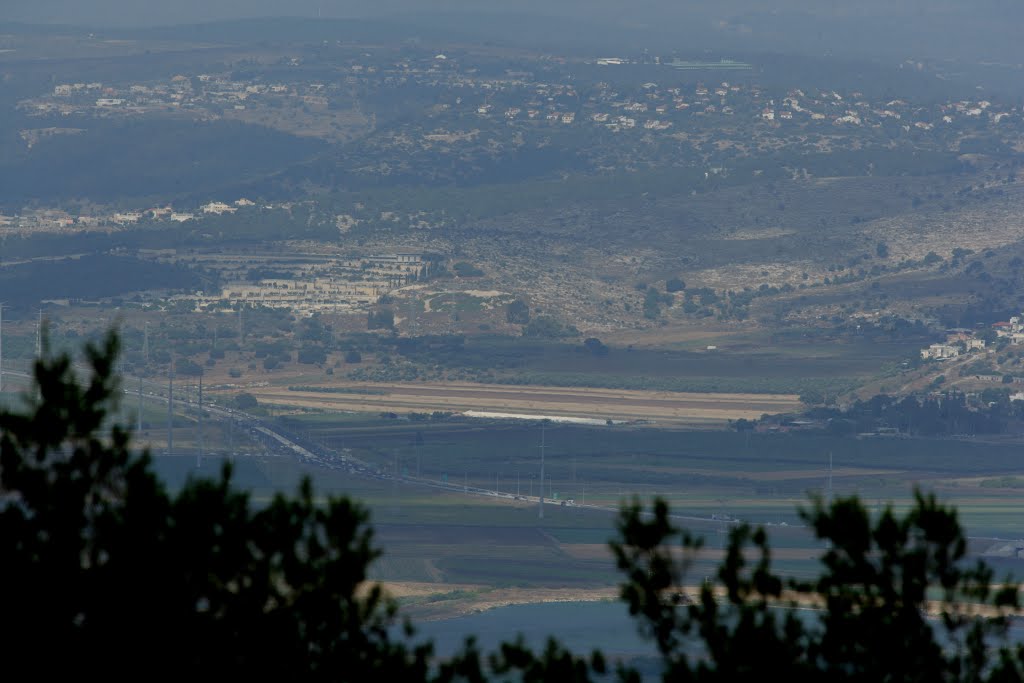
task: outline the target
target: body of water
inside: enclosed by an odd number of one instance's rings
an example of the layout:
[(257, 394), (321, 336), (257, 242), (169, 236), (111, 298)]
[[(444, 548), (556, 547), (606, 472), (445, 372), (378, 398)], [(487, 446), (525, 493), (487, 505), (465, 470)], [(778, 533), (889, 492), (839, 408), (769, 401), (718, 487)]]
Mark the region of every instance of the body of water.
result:
[(583, 654), (598, 648), (607, 655), (615, 658), (654, 657), (657, 653), (655, 645), (641, 638), (637, 630), (636, 623), (628, 614), (627, 607), (619, 601), (601, 601), (597, 602), (567, 602), (513, 605), (447, 620), (417, 623), (419, 635), (435, 640), (436, 654), (445, 657), (458, 651), (468, 635), (475, 635), (479, 645), (485, 652), (493, 649), (503, 641), (510, 641), (521, 633), (528, 644), (535, 649), (543, 648), (549, 636), (553, 636), (574, 652)]

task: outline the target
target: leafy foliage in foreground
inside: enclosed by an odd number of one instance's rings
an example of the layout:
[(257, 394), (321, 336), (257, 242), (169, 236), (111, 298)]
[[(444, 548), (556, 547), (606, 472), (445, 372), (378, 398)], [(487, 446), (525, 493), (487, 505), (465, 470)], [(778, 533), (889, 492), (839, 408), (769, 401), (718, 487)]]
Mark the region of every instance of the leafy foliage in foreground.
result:
[[(992, 570), (982, 562), (967, 563), (966, 542), (955, 511), (939, 504), (934, 496), (917, 493), (913, 509), (902, 519), (888, 509), (874, 522), (857, 498), (838, 499), (829, 506), (818, 498), (800, 515), (829, 548), (822, 555), (823, 573), (814, 581), (785, 580), (771, 570), (771, 550), (764, 529), (743, 525), (733, 529), (716, 585), (705, 584), (693, 602), (678, 590), (701, 544), (700, 540), (672, 525), (666, 503), (657, 500), (649, 512), (637, 503), (623, 510), (620, 520), (621, 539), (611, 544), (619, 566), (628, 578), (621, 595), (662, 654), (666, 679), (686, 681), (761, 679), (766, 671), (790, 681), (950, 681), (1021, 680), (1021, 648), (989, 649), (1006, 642), (1010, 611), (1018, 609), (1018, 587), (1008, 582), (995, 587)], [(702, 657), (692, 658), (684, 645), (695, 640), (704, 643)], [(811, 616), (799, 607), (818, 607)]]
[[(293, 498), (280, 495), (258, 510), (231, 484), (229, 467), (216, 481), (195, 480), (172, 496), (153, 475), (148, 457), (132, 455), (128, 430), (108, 422), (120, 391), (113, 372), (119, 342), (111, 335), (101, 348), (87, 348), (91, 376), (81, 385), (67, 356), (36, 362), (36, 389), (21, 412), (0, 412), (0, 605), (4, 668), (49, 680), (67, 671), (101, 674), (109, 680), (224, 676), (310, 680), (565, 681), (607, 680), (610, 668), (600, 653), (579, 657), (552, 639), (539, 654), (518, 639), (486, 655), (471, 641), (449, 661), (436, 661), (429, 643), (416, 644), (410, 624), (398, 637), (395, 603), (366, 581), (366, 568), (378, 555), (363, 507), (342, 498), (316, 505), (308, 480)], [(1008, 617), (1017, 607), (1018, 586), (994, 583), (991, 568), (967, 560), (965, 539), (955, 511), (920, 493), (911, 512), (901, 518), (889, 510), (873, 520), (858, 499), (816, 500), (801, 514), (819, 539), (827, 542), (821, 575), (813, 581), (787, 580), (772, 571), (770, 545), (764, 529), (736, 526), (714, 584), (706, 583), (692, 599), (684, 590), (687, 572), (702, 542), (673, 524), (667, 503), (658, 499), (649, 510), (636, 501), (622, 509), (612, 550), (623, 573), (622, 598), (661, 654), (665, 681), (728, 681), (771, 678), (792, 681), (1012, 681), (1024, 678), (1022, 649), (1007, 644)], [(621, 666), (615, 672), (621, 680), (639, 681), (639, 674)]]
[(8, 496), (0, 512), (0, 565), (4, 566), (3, 613), (11, 632), (5, 642), (5, 661), (30, 667), (43, 679), (73, 663), (85, 671), (106, 671), (116, 678), (158, 668), (160, 677), (190, 673), (321, 678), (363, 680), (380, 673), (393, 680), (423, 678), (429, 650), (396, 643), (388, 636), (396, 608), (377, 588), (362, 591), (367, 565), (380, 553), (372, 547), (364, 509), (348, 500), (331, 500), (324, 506), (315, 505), (308, 481), (293, 498), (278, 495), (265, 509), (253, 510), (247, 495), (232, 488), (228, 469), (218, 481), (195, 480), (174, 497), (154, 478), (148, 458), (132, 456), (126, 429), (104, 424), (119, 392), (112, 371), (117, 345), (112, 337), (103, 349), (88, 349), (93, 375), (83, 388), (76, 383), (68, 357), (36, 363), (38, 394), (24, 414), (0, 414), (2, 490)]

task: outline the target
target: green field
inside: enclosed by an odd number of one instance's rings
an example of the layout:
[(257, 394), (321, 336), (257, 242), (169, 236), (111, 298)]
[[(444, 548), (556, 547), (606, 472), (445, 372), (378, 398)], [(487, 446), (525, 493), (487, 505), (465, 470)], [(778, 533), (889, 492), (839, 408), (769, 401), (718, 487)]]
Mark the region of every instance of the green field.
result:
[[(833, 460), (833, 490), (836, 495), (858, 494), (873, 511), (891, 503), (898, 511), (908, 508), (914, 486), (936, 491), (943, 501), (956, 505), (977, 553), (994, 544), (989, 538), (1018, 538), (1024, 502), (1014, 484), (1024, 473), (1019, 444), (917, 439), (860, 439), (791, 434), (770, 434), (552, 425), (545, 430), (547, 495), (610, 508), (602, 510), (548, 503), (544, 520), (538, 520), (536, 503), (462, 493), (460, 485), (528, 496), (538, 494), (540, 428), (531, 424), (420, 423), (351, 416), (312, 415), (286, 418), (287, 428), (370, 464), (385, 476), (398, 469), (400, 478), (368, 478), (320, 468), (306, 468), (284, 457), (236, 458), (235, 478), (260, 504), (279, 490), (293, 490), (304, 473), (312, 477), (319, 495), (349, 495), (368, 504), (385, 557), (374, 568), (377, 579), (436, 584), (440, 593), (467, 585), (497, 589), (534, 586), (568, 589), (614, 585), (617, 577), (611, 555), (603, 548), (614, 533), (614, 508), (631, 496), (668, 498), (683, 524), (706, 538), (707, 554), (693, 569), (694, 576), (712, 574), (729, 523), (715, 518), (723, 516), (769, 525), (779, 569), (789, 575), (811, 576), (822, 546), (803, 529), (796, 509), (812, 494), (826, 493), (829, 452)], [(193, 456), (156, 459), (161, 474), (175, 486), (197, 473)], [(220, 460), (208, 457), (199, 474), (218, 473)], [(996, 559), (1000, 571), (1018, 571), (1015, 561)], [(454, 484), (454, 491), (425, 487), (419, 481)], [(471, 598), (460, 594), (452, 603)]]

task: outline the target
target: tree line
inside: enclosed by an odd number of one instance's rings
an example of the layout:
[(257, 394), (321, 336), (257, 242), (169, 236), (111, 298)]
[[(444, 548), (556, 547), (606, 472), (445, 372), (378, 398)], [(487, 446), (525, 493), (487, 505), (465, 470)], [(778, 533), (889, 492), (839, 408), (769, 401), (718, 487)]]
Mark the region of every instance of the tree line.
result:
[[(114, 335), (86, 350), (89, 372), (80, 381), (68, 356), (42, 358), (34, 366), (35, 385), (22, 408), (0, 412), (0, 547), (3, 667), (11, 676), (50, 679), (70, 673), (116, 680), (242, 677), (337, 681), (543, 681), (640, 680), (639, 673), (596, 652), (574, 653), (552, 639), (538, 651), (515, 639), (485, 653), (470, 638), (456, 655), (442, 660), (398, 613), (396, 603), (367, 579), (367, 568), (379, 555), (365, 507), (344, 497), (317, 504), (309, 479), (292, 495), (279, 494), (262, 507), (232, 483), (230, 466), (216, 479), (193, 479), (174, 495), (155, 477), (149, 457), (132, 449), (130, 430), (111, 419), (121, 390), (114, 372), (119, 342)], [(906, 515), (889, 508), (873, 517), (857, 498), (812, 499), (800, 514), (822, 549), (819, 576), (787, 579), (773, 568), (770, 539), (764, 529), (741, 523), (733, 527), (717, 574), (698, 588), (687, 588), (688, 573), (703, 541), (675, 523), (665, 500), (622, 506), (610, 548), (622, 575), (620, 597), (641, 631), (658, 648), (664, 681), (786, 680), (791, 681), (1014, 681), (1024, 679), (1024, 648), (1007, 640), (1010, 619), (1019, 609), (1017, 584), (998, 580), (984, 561), (970, 561), (956, 511), (919, 492)]]

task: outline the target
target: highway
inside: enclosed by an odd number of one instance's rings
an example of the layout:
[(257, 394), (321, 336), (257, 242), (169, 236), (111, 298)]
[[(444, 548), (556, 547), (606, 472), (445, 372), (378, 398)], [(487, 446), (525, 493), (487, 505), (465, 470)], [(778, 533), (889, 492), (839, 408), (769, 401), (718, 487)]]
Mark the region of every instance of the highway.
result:
[[(204, 413), (215, 419), (232, 421), (248, 431), (251, 436), (265, 445), (271, 453), (281, 456), (292, 457), (303, 463), (336, 471), (343, 471), (355, 477), (389, 481), (397, 480), (404, 485), (422, 487), (470, 496), (482, 496), (512, 503), (530, 503), (539, 505), (539, 497), (519, 495), (466, 485), (416, 477), (396, 477), (346, 453), (338, 453), (313, 442), (301, 434), (293, 432), (260, 417), (238, 410), (220, 406), (215, 403), (203, 403)], [(166, 385), (143, 379), (139, 388), (140, 381), (138, 377), (122, 376), (123, 394), (137, 401), (141, 395), (142, 400), (167, 405)], [(620, 511), (617, 506), (606, 506), (573, 502), (569, 504), (547, 498), (544, 507), (569, 507), (616, 514)], [(671, 515), (673, 520), (731, 525), (738, 524), (742, 520), (697, 516)], [(197, 403), (186, 394), (174, 398), (175, 410), (180, 411), (184, 408), (198, 409)], [(17, 377), (21, 379), (31, 379), (30, 373), (5, 369), (4, 377)], [(79, 368), (87, 373), (89, 368)], [(128, 388), (131, 384), (137, 388)]]

